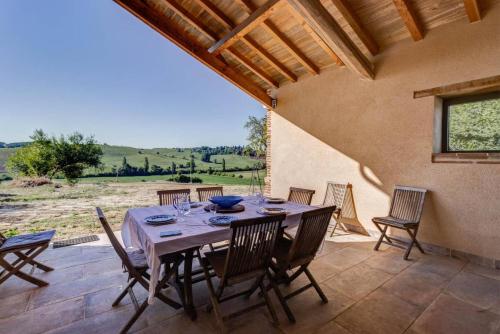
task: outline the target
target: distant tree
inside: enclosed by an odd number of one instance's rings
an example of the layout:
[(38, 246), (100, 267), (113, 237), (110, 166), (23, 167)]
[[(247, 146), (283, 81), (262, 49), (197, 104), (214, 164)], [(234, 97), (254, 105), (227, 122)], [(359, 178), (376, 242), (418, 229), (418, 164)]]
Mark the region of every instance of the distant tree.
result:
[(85, 137), (81, 134), (77, 132), (69, 136), (51, 137), (47, 136), (42, 130), (36, 130), (30, 138), (34, 141), (27, 146), (17, 150), (16, 153), (9, 158), (7, 165), (10, 171), (16, 175), (35, 177), (45, 176), (51, 179), (58, 174), (64, 176), (68, 183), (73, 184), (77, 182), (77, 179), (83, 175), (85, 169), (91, 167), (98, 168), (101, 164), (102, 149), (97, 144), (93, 137)]
[(195, 167), (194, 155), (191, 155), (190, 168), (190, 172), (193, 173), (195, 172), (195, 169), (196, 165)]
[(226, 162), (224, 158), (222, 160), (222, 171), (224, 171), (225, 173), (226, 169)]
[(245, 127), (249, 132), (247, 139), (249, 142), (249, 146), (255, 153), (257, 157), (264, 157), (267, 149), (267, 117), (259, 118), (250, 115), (245, 125)]
[(150, 173), (153, 175), (159, 175), (163, 174), (163, 168), (157, 165), (153, 164), (151, 167)]
[(147, 155), (144, 159), (144, 168), (145, 174), (148, 174), (149, 172), (149, 161)]
[(171, 170), (173, 174), (176, 174), (177, 170), (177, 166), (176, 166), (175, 162), (172, 162), (171, 166)]
[(208, 174), (211, 175), (212, 175), (214, 171), (212, 167), (210, 166), (208, 170)]
[(127, 160), (125, 156), (124, 156), (122, 160), (122, 169), (127, 169), (127, 166), (129, 166)]

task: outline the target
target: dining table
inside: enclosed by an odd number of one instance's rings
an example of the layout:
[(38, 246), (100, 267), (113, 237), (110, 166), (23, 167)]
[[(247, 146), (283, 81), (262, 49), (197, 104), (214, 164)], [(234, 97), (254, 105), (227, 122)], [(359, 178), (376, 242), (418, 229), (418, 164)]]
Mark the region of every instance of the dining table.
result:
[[(193, 205), (189, 213), (180, 215), (172, 205), (131, 208), (127, 211), (121, 229), (122, 237), (125, 248), (143, 249), (150, 271), (150, 280), (148, 298), (150, 304), (154, 302), (156, 288), (161, 272), (161, 257), (167, 254), (180, 253), (184, 254), (184, 268), (182, 288), (184, 296), (183, 304), (185, 311), (192, 319), (196, 319), (196, 311), (193, 303), (192, 282), (193, 259), (195, 254), (202, 246), (230, 240), (231, 236), (230, 225), (221, 226), (210, 224), (209, 219), (215, 215), (224, 215), (233, 216), (237, 219), (255, 218), (263, 216), (261, 208), (270, 207), (276, 207), (283, 208), (287, 214), (282, 226), (289, 230), (299, 225), (302, 213), (315, 209), (315, 206), (305, 205), (286, 201), (280, 204), (269, 204), (252, 196), (248, 196), (240, 203), (244, 208), (243, 212), (219, 214), (205, 210), (206, 206), (212, 204), (208, 202), (200, 202)], [(154, 215), (176, 215), (177, 219), (171, 223), (163, 225), (151, 225), (146, 222), (146, 218)], [(163, 237), (159, 234), (172, 230), (181, 233), (178, 235)]]

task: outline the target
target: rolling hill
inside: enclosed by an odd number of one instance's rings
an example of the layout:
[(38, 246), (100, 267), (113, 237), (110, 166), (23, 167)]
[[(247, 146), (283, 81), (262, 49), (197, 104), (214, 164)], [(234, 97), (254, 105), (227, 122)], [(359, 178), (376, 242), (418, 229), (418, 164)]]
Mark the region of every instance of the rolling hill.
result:
[[(181, 165), (186, 166), (190, 159), (191, 154), (194, 155), (196, 170), (208, 170), (210, 166), (214, 170), (222, 170), (222, 159), (225, 159), (227, 169), (237, 168), (249, 170), (253, 167), (257, 160), (250, 157), (234, 154), (214, 155), (210, 156), (210, 162), (205, 162), (201, 160), (202, 156), (196, 149), (188, 148), (165, 148), (143, 149), (123, 146), (101, 145), (103, 152), (102, 162), (104, 165), (104, 171), (99, 171), (89, 170), (88, 173), (92, 174), (100, 172), (111, 172), (112, 168), (122, 166), (123, 156), (131, 166), (139, 167), (143, 167), (146, 156), (149, 161), (150, 166), (157, 165), (165, 169), (171, 166), (173, 161), (179, 168)], [(0, 148), (0, 173), (6, 172), (5, 167), (6, 162), (9, 156), (13, 154), (17, 148)]]

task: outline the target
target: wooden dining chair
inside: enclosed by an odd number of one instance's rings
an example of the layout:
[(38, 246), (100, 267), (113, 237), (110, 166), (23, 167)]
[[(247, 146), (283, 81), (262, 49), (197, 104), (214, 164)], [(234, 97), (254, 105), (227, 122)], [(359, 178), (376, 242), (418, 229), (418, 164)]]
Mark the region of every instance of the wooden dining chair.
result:
[[(128, 251), (124, 249), (114, 234), (100, 207), (96, 208), (98, 218), (110, 241), (114, 249), (122, 262), (122, 266), (128, 274), (128, 284), (111, 305), (115, 308), (128, 293), (135, 308), (135, 312), (128, 322), (121, 328), (120, 333), (127, 333), (128, 331), (148, 306), (148, 298), (140, 304), (139, 303), (132, 288), (138, 283), (149, 292), (150, 275), (147, 271), (149, 269), (144, 251), (140, 250)], [(164, 275), (158, 283), (155, 292), (155, 297), (175, 309), (180, 309), (182, 305), (162, 294), (161, 290), (168, 286), (167, 282), (172, 276), (176, 274), (177, 270), (183, 259), (182, 255), (177, 253), (171, 255), (163, 256), (161, 260), (165, 266)], [(184, 297), (180, 295), (181, 300), (184, 301)]]
[(172, 190), (163, 190), (157, 191), (157, 194), (159, 198), (159, 205), (161, 206), (168, 205), (172, 205), (176, 196), (180, 195), (184, 195), (188, 196), (189, 199), (190, 195), (190, 189), (176, 189)]
[[(308, 267), (314, 258), (323, 240), (328, 228), (332, 214), (335, 210), (335, 206), (330, 206), (308, 211), (303, 213), (297, 231), (295, 238), (292, 240), (282, 237), (278, 239), (273, 254), (273, 260), (270, 267), (274, 274), (270, 276), (270, 286), (275, 292), (290, 322), (295, 322), (295, 318), (287, 303), (287, 299), (291, 298), (303, 292), (313, 286), (324, 304), (328, 302), (327, 298), (309, 270)], [(288, 285), (300, 276), (303, 272), (311, 282), (285, 296), (280, 291), (279, 285), (284, 284)], [(286, 272), (295, 269), (297, 269), (291, 276)]]
[[(32, 275), (36, 267), (47, 272), (54, 269), (35, 260), (35, 258), (48, 248), (49, 244), (55, 233), (55, 230), (41, 232), (30, 234), (14, 236), (9, 238), (0, 233), (0, 265), (3, 269), (0, 273), (0, 284), (6, 281), (9, 277), (14, 276), (41, 287), (48, 285), (48, 283)], [(29, 264), (32, 266), (30, 273), (26, 273), (20, 269)], [(11, 263), (7, 257), (16, 257)]]
[(213, 187), (208, 187), (196, 188), (200, 202), (205, 202), (209, 201), (210, 198), (214, 196), (223, 196), (223, 187), (221, 186), (215, 186)]
[(424, 251), (416, 238), (420, 222), (424, 204), (425, 197), (427, 189), (396, 185), (392, 196), (389, 215), (385, 217), (376, 217), (371, 220), (380, 231), (381, 233), (379, 240), (373, 249), (378, 250), (382, 243), (398, 247), (402, 247), (396, 244), (397, 240), (390, 238), (387, 234), (388, 227), (391, 227), (404, 230), (410, 235), (410, 242), (407, 246), (403, 259), (408, 260), (409, 255), (413, 246), (416, 245), (423, 255)]
[(304, 189), (302, 188), (290, 187), (289, 192), (288, 201), (300, 204), (310, 205), (312, 200), (313, 195), (315, 194), (315, 190)]
[[(263, 281), (267, 273), (267, 269), (270, 264), (273, 249), (283, 221), (287, 215), (276, 215), (235, 221), (231, 223), (231, 235), (230, 244), (228, 249), (205, 253), (202, 263), (210, 295), (211, 305), (208, 309), (213, 309), (218, 324), (222, 331), (225, 331), (224, 320), (231, 318), (266, 304), (274, 322), (278, 322), (277, 316), (272, 304), (269, 299)], [(256, 304), (224, 316), (221, 313), (219, 304), (234, 298), (246, 295), (259, 288), (264, 297), (265, 303)], [(250, 289), (227, 296), (222, 296), (226, 287), (249, 281), (255, 280)], [(215, 290), (209, 272), (210, 265), (219, 279), (217, 290)]]
[(347, 232), (346, 228), (342, 224), (342, 208), (344, 204), (346, 198), (347, 190), (352, 186), (348, 183), (344, 184), (332, 182), (327, 182), (327, 188), (323, 202), (323, 206), (335, 206), (336, 208), (332, 216), (334, 222), (333, 228), (330, 234), (331, 238), (335, 233), (337, 226), (340, 226), (343, 231)]

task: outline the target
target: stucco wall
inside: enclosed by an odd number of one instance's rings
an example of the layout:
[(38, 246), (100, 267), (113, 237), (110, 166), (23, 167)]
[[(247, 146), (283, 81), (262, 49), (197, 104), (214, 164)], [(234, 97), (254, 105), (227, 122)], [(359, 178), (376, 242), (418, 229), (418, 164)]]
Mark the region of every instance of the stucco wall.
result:
[(347, 68), (332, 68), (320, 74), (280, 88), (278, 92), (278, 106), (272, 117), (271, 160), (272, 195), (285, 196), (290, 185), (316, 189), (315, 203), (321, 203), (328, 180), (352, 183), (357, 212), (361, 223), (369, 230), (376, 230), (371, 223), (372, 216), (387, 215), (391, 192), (395, 184), (413, 185), (426, 188), (431, 191), (425, 204), (424, 215), (419, 237), (422, 241), (490, 258), (500, 259), (500, 165), (431, 163), (433, 127), (434, 97), (414, 99), (412, 91), (500, 74), (500, 7), (489, 11), (480, 23), (469, 24), (465, 19), (430, 31), (423, 41), (417, 42), (408, 39), (382, 51), (376, 60), (376, 81), (363, 81)]

